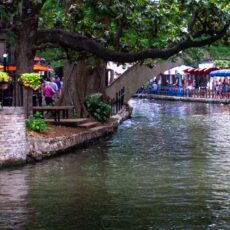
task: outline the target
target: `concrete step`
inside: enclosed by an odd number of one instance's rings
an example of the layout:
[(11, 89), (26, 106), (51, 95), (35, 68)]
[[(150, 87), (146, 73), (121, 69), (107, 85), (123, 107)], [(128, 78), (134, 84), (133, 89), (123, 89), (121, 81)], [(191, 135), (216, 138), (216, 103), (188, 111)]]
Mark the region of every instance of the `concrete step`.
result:
[(56, 124), (70, 126), (78, 126), (87, 122), (89, 122), (89, 119), (85, 118), (69, 118), (65, 119), (60, 119), (60, 122), (53, 121), (55, 120), (53, 119), (45, 119), (46, 122), (50, 124)]
[(97, 126), (101, 123), (90, 121), (86, 122), (85, 122), (77, 126), (83, 128), (88, 128), (89, 129)]
[(98, 126), (94, 127), (93, 127), (88, 130), (95, 131), (97, 131), (102, 130), (108, 127), (101, 125)]

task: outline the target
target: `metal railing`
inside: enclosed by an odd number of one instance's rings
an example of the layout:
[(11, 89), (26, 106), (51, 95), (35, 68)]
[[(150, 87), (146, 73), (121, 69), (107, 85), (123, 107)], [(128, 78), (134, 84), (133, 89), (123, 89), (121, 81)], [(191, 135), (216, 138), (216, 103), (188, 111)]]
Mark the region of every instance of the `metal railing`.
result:
[(170, 96), (186, 97), (201, 98), (220, 99), (229, 99), (230, 97), (230, 90), (214, 90), (202, 88), (196, 89), (191, 89), (179, 87), (173, 87), (161, 86), (163, 87), (158, 87), (158, 89), (157, 90), (149, 89), (143, 89), (142, 92), (138, 92), (136, 93), (143, 94), (152, 94)]

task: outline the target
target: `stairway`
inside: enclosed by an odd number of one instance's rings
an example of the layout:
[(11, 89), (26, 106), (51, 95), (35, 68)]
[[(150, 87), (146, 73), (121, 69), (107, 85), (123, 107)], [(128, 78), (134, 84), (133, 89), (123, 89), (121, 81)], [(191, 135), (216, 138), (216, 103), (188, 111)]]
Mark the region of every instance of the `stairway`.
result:
[(65, 119), (60, 119), (60, 121), (58, 121), (60, 122), (54, 121), (54, 119), (45, 119), (46, 122), (53, 125), (57, 125), (72, 126), (78, 126), (88, 121), (90, 119), (84, 118), (69, 118)]
[(60, 125), (72, 127), (78, 127), (86, 129), (90, 129), (102, 125), (99, 122), (93, 121), (87, 118), (70, 118), (66, 119), (61, 119), (59, 120), (61, 121), (57, 122), (52, 119), (45, 119), (46, 122), (53, 125)]
[(86, 121), (78, 125), (78, 127), (89, 129), (93, 128), (101, 124), (98, 122), (90, 121)]

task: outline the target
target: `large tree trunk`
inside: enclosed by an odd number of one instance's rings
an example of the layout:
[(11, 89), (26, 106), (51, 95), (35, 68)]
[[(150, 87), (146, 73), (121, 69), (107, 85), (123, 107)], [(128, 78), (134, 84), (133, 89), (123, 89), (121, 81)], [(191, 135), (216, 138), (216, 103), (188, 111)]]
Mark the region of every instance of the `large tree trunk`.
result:
[(86, 96), (98, 92), (103, 93), (105, 86), (105, 81), (106, 63), (101, 61), (95, 68), (91, 68), (89, 61), (82, 61), (75, 63), (66, 63), (64, 69), (63, 89), (60, 100), (59, 100), (58, 104), (63, 105), (73, 105), (75, 109), (75, 113), (79, 114), (82, 117), (86, 117), (88, 114), (85, 108), (84, 104), (84, 100)]
[[(34, 42), (36, 38), (37, 22), (38, 21), (33, 18), (30, 19), (25, 22), (24, 21), (16, 31), (16, 41), (15, 59), (15, 63), (17, 67), (16, 74), (17, 78), (18, 78), (20, 74), (27, 72), (33, 72), (33, 61), (35, 53), (35, 51), (33, 48)], [(32, 113), (32, 96), (33, 92), (32, 90), (27, 88), (23, 88), (23, 102), (18, 91), (19, 87), (18, 86), (18, 82), (16, 79), (15, 96), (15, 100), (14, 104), (17, 106), (24, 106), (27, 116)]]

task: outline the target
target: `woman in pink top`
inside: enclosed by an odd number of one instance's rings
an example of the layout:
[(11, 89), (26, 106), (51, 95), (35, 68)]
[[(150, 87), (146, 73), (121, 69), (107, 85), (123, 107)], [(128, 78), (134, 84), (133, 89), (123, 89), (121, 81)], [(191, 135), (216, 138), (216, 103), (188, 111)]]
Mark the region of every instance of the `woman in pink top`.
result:
[(44, 87), (43, 89), (43, 93), (45, 97), (46, 106), (47, 105), (52, 105), (53, 101), (53, 93), (54, 95), (53, 88), (48, 84), (50, 83), (46, 82)]

